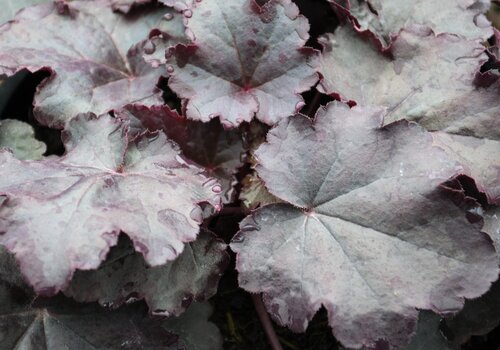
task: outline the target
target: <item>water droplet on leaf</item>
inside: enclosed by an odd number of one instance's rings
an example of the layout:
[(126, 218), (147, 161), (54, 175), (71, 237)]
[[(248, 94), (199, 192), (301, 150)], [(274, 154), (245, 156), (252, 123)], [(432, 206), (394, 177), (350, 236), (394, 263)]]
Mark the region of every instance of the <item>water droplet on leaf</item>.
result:
[(222, 188), (221, 186), (217, 184), (218, 185), (216, 185), (212, 187), (212, 191), (215, 193), (219, 193), (222, 192)]

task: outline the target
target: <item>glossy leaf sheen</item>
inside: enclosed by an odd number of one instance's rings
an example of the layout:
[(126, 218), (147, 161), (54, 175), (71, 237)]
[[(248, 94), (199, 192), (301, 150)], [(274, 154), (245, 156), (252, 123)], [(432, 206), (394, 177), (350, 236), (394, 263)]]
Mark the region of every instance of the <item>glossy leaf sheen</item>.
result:
[(207, 182), (213, 183), (212, 179), (200, 174), (201, 169), (187, 163), (179, 157), (179, 150), (160, 133), (151, 137), (143, 136), (129, 144), (128, 129), (125, 123), (107, 116), (96, 119), (91, 116), (82, 115), (71, 121), (65, 137), (66, 155), (61, 158), (55, 158), (38, 161), (19, 161), (6, 151), (0, 153), (0, 194), (9, 196), (0, 208), (0, 231), (5, 232), (0, 238), (0, 242), (15, 254), (24, 275), (37, 292), (51, 295), (66, 286), (76, 269), (96, 269), (105, 256), (110, 246), (115, 245), (119, 232), (123, 231), (133, 240), (135, 248), (144, 255), (147, 263), (155, 266), (174, 259), (182, 252), (185, 242), (193, 241), (198, 234), (200, 217), (197, 203), (206, 202), (219, 206), (220, 198), (209, 186), (203, 186)]
[(186, 19), (187, 29), (192, 43), (188, 45), (177, 45), (171, 64), (167, 62), (167, 70), (170, 74), (169, 86), (180, 97), (186, 101), (186, 114), (188, 118), (205, 122), (217, 116), (226, 127), (234, 127), (245, 121), (249, 121), (255, 116), (263, 122), (272, 125), (282, 118), (292, 114), (303, 106), (302, 98), (299, 94), (308, 89), (318, 80), (315, 67), (316, 54), (314, 50), (303, 47), (308, 37), (309, 26), (306, 19), (299, 15), (298, 8), (289, 0), (271, 0), (261, 7), (252, 0), (236, 0), (226, 3), (215, 0), (204, 0), (194, 4)]
[(69, 287), (65, 290), (65, 294), (81, 302), (99, 301), (102, 305), (115, 308), (120, 306), (124, 303), (144, 298), (153, 313), (163, 315), (180, 315), (194, 301), (201, 301), (207, 299), (216, 293), (219, 279), (228, 262), (228, 256), (226, 252), (226, 244), (216, 239), (212, 233), (204, 231), (200, 234), (197, 240), (186, 245), (182, 253), (175, 260), (157, 267), (148, 267), (140, 253), (135, 253), (132, 247), (128, 244), (124, 244), (113, 249), (107, 259), (97, 271), (77, 271)]
[(461, 167), (440, 148), (433, 146), (432, 136), (419, 126), (403, 121), (381, 128), (383, 110), (378, 108), (353, 108), (331, 103), (319, 111), (313, 123), (307, 117), (297, 116), (285, 120), (270, 132), (267, 144), (262, 145), (256, 153), (259, 164), (256, 169), (271, 193), (289, 203), (264, 206), (243, 221), (230, 247), (236, 252), (240, 286), (251, 292), (262, 292), (269, 312), (278, 321), (296, 331), (303, 331), (321, 304), (327, 309), (334, 335), (347, 347), (356, 348), (387, 344), (394, 348), (402, 348), (414, 332), (418, 314), (416, 309), (431, 309), (444, 314), (461, 310), (465, 298), (474, 298), (486, 292), (499, 271), (496, 254), (488, 237), (480, 232), (478, 225), (469, 223), (464, 212), (452, 202), (440, 185), (461, 171)]
[(13, 21), (0, 27), (0, 74), (12, 75), (24, 68), (32, 72), (43, 70), (49, 71), (52, 75), (40, 85), (35, 97), (35, 115), (43, 124), (62, 128), (68, 120), (80, 113), (92, 112), (98, 115), (124, 106), (132, 102), (148, 105), (162, 104), (161, 93), (156, 85), (160, 77), (165, 74), (164, 69), (153, 69), (143, 60), (142, 55), (145, 48), (139, 42), (146, 38), (149, 31), (160, 22), (165, 11), (160, 8), (146, 8), (127, 17), (111, 11), (111, 0), (97, 0), (95, 1), (73, 1), (65, 3), (47, 4), (25, 9), (17, 15)]

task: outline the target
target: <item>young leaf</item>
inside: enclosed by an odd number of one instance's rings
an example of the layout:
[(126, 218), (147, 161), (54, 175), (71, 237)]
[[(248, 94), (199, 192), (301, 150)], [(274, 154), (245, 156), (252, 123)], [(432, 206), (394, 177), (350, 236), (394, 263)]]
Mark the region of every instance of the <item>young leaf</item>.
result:
[(111, 0), (98, 0), (94, 1), (74, 1), (55, 4), (46, 4), (26, 9), (20, 12), (13, 21), (0, 27), (0, 74), (12, 75), (21, 70), (26, 69), (32, 72), (43, 70), (49, 71), (52, 75), (41, 84), (35, 96), (34, 113), (38, 120), (46, 125), (62, 128), (67, 121), (79, 113), (92, 112), (98, 115), (134, 102), (149, 105), (163, 104), (160, 91), (156, 86), (159, 79), (165, 73), (164, 69), (153, 69), (142, 59), (142, 53), (150, 49), (146, 43), (136, 44), (146, 37), (151, 29), (163, 21), (164, 9), (157, 7), (144, 8), (128, 16), (115, 13), (111, 10)]
[(129, 143), (128, 129), (124, 122), (107, 116), (97, 118), (86, 115), (80, 115), (71, 121), (64, 136), (67, 154), (60, 158), (37, 161), (19, 161), (9, 152), (0, 152), (0, 194), (9, 196), (0, 208), (0, 229), (3, 233), (0, 237), (0, 242), (16, 255), (24, 275), (38, 293), (52, 294), (65, 287), (76, 269), (96, 269), (104, 258), (110, 246), (115, 245), (120, 231), (124, 231), (132, 240), (136, 249), (144, 255), (147, 263), (155, 267), (175, 258), (183, 251), (184, 243), (195, 240), (199, 230), (200, 209), (197, 203), (206, 202), (218, 207), (221, 198), (212, 189), (214, 181), (201, 174), (201, 169), (187, 163), (179, 157), (179, 150), (161, 133), (152, 136), (144, 135)]
[(260, 178), (254, 173), (248, 175), (243, 179), (242, 184), (242, 188), (239, 197), (243, 205), (246, 209), (253, 210), (258, 207), (270, 204), (282, 202), (270, 193), (269, 192)]
[(0, 147), (6, 147), (12, 150), (13, 153), (16, 158), (24, 160), (29, 159), (41, 159), (46, 151), (46, 145), (42, 142), (38, 141), (35, 137), (33, 128), (29, 124), (13, 119), (4, 119), (0, 121)]
[(417, 2), (413, 0), (328, 0), (341, 16), (345, 16), (353, 20), (357, 31), (367, 31), (373, 34), (383, 47), (387, 47), (404, 27), (415, 24), (429, 26), (436, 34), (447, 33), (456, 34), (471, 39), (487, 40), (492, 34), (492, 27), (484, 15), (490, 4), (489, 0), (442, 0), (438, 1), (430, 0), (422, 0)]
[(417, 124), (401, 121), (381, 128), (383, 112), (380, 108), (352, 108), (332, 103), (317, 113), (314, 122), (301, 115), (281, 121), (268, 135), (268, 143), (261, 146), (256, 154), (259, 163), (256, 168), (270, 192), (287, 203), (264, 206), (242, 221), (240, 231), (232, 241), (231, 248), (236, 252), (240, 286), (253, 293), (262, 292), (267, 309), (277, 321), (296, 331), (304, 331), (315, 312), (323, 305), (327, 309), (334, 335), (347, 347), (356, 348), (387, 344), (392, 348), (401, 348), (414, 333), (418, 314), (416, 308), (433, 310), (443, 314), (460, 311), (465, 298), (474, 298), (486, 292), (499, 273), (497, 258), (490, 240), (477, 226), (468, 221), (464, 212), (451, 201), (447, 191), (441, 184), (462, 171), (461, 167), (440, 148), (433, 146), (432, 136)]
[(163, 130), (168, 137), (179, 145), (184, 156), (188, 159), (205, 168), (209, 176), (216, 178), (221, 186), (220, 193), (225, 204), (233, 201), (235, 195), (234, 186), (237, 182), (235, 176), (238, 169), (242, 166), (241, 155), (244, 151), (239, 131), (235, 130), (224, 130), (219, 121), (215, 119), (207, 123), (189, 120), (179, 115), (166, 106), (158, 107), (148, 107), (132, 105), (127, 107), (116, 115), (123, 119), (130, 120), (132, 129), (141, 130), (145, 128), (151, 131)]
[(81, 302), (99, 301), (102, 305), (115, 308), (134, 300), (144, 298), (152, 313), (164, 315), (180, 315), (194, 301), (204, 301), (216, 293), (219, 279), (228, 263), (229, 257), (226, 252), (226, 244), (216, 239), (214, 235), (207, 231), (202, 231), (196, 241), (186, 244), (184, 250), (175, 260), (156, 267), (149, 267), (140, 254), (135, 252), (131, 243), (123, 240), (119, 242), (118, 246), (112, 249), (107, 259), (97, 271), (77, 271), (69, 287), (63, 293)]
[(215, 0), (203, 0), (194, 4), (192, 9), (184, 12), (187, 24), (187, 30), (192, 41), (189, 45), (177, 45), (171, 63), (166, 66), (170, 74), (169, 85), (172, 90), (187, 103), (186, 114), (188, 118), (205, 122), (217, 116), (226, 127), (233, 127), (250, 120), (255, 116), (265, 123), (272, 125), (282, 118), (292, 114), (303, 106), (303, 100), (299, 94), (314, 85), (318, 78), (315, 67), (316, 51), (303, 47), (307, 39), (309, 26), (306, 19), (300, 15), (297, 7), (289, 0), (271, 0), (261, 7), (253, 0), (234, 0), (225, 4)]

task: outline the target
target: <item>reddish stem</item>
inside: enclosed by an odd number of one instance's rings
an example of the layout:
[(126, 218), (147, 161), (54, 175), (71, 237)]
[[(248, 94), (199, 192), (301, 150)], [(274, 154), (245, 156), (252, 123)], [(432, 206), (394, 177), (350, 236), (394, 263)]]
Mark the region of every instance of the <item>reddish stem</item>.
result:
[(266, 310), (261, 298), (260, 294), (250, 294), (255, 307), (257, 313), (263, 328), (266, 334), (272, 350), (283, 350), (283, 349), (274, 330), (272, 323)]

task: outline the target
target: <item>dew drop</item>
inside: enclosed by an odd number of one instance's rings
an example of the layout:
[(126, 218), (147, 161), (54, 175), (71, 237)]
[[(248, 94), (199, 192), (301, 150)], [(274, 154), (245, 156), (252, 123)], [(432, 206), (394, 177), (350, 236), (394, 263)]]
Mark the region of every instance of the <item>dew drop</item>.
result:
[(169, 317), (170, 315), (170, 313), (168, 311), (160, 309), (159, 309), (152, 311), (152, 314), (156, 316), (160, 316)]
[(176, 1), (173, 6), (175, 8), (180, 11), (186, 10), (187, 9), (187, 5), (182, 1)]
[(153, 60), (150, 60), (150, 65), (154, 68), (158, 68), (160, 65), (161, 64), (159, 60), (155, 59), (151, 59)]
[(168, 21), (172, 20), (174, 16), (173, 15), (172, 13), (168, 13), (164, 15), (163, 18)]
[(113, 302), (104, 302), (103, 305), (103, 307), (108, 308), (113, 308), (114, 304)]
[(245, 224), (245, 225), (241, 227), (240, 231), (243, 232), (258, 231), (259, 229), (258, 227), (252, 224)]
[(222, 188), (221, 186), (217, 184), (218, 185), (214, 185), (212, 188), (212, 190), (214, 193), (218, 193), (222, 192)]
[(134, 296), (130, 297), (124, 302), (127, 304), (131, 304), (139, 300), (137, 297), (132, 297)]
[(172, 65), (169, 65), (167, 68), (167, 72), (171, 74), (173, 73), (175, 69), (174, 68)]
[(242, 234), (239, 234), (235, 235), (232, 239), (232, 243), (243, 243), (245, 239), (245, 236)]
[(305, 106), (305, 103), (303, 101), (299, 101), (295, 106), (295, 111), (298, 112)]
[(184, 11), (183, 14), (186, 18), (191, 18), (193, 14), (191, 10), (188, 9)]
[(144, 48), (144, 52), (149, 55), (154, 53), (156, 49), (156, 47), (154, 43), (151, 41), (149, 40), (145, 43)]

